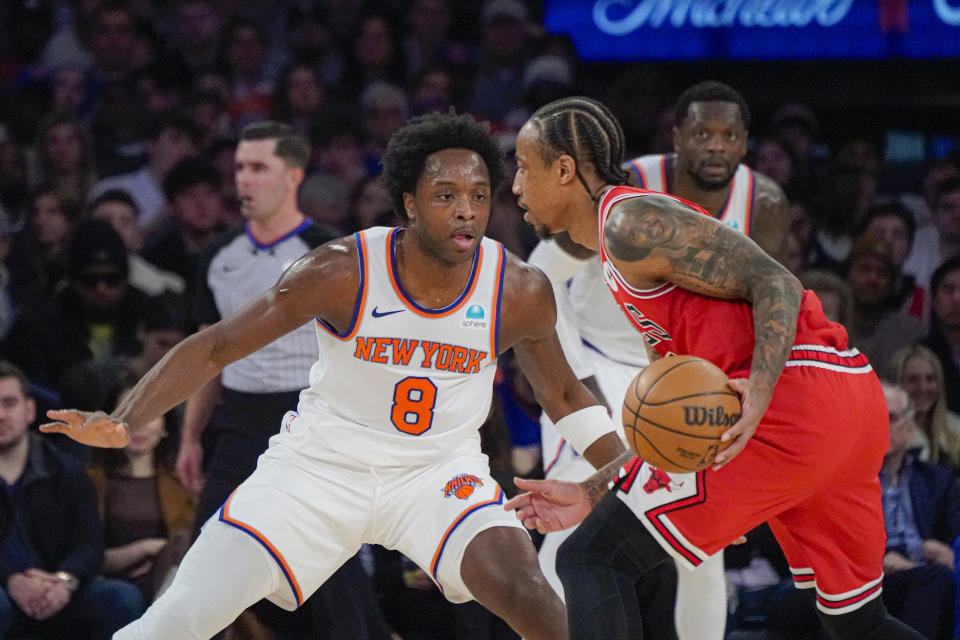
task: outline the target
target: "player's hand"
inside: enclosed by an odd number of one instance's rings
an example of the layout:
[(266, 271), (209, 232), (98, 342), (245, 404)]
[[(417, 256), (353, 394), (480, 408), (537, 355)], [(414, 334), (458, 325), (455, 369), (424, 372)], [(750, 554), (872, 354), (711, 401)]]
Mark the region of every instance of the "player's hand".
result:
[(89, 412), (69, 409), (67, 410), (51, 410), (47, 412), (47, 417), (57, 422), (42, 424), (40, 430), (46, 433), (61, 433), (80, 443), (92, 446), (106, 448), (124, 448), (129, 442), (129, 428), (124, 422), (120, 421), (101, 411)]
[(189, 490), (197, 494), (202, 491), (205, 479), (202, 469), (203, 450), (199, 440), (186, 438), (180, 444), (175, 466), (177, 474), (182, 484)]
[(741, 415), (739, 420), (721, 435), (721, 441), (731, 443), (717, 454), (712, 468), (717, 471), (724, 466), (744, 449), (748, 441), (754, 434), (772, 399), (772, 389), (768, 389), (762, 385), (758, 385), (747, 379), (730, 379), (729, 386), (741, 396)]
[(544, 534), (569, 528), (583, 520), (592, 508), (586, 491), (581, 484), (548, 479), (544, 480), (529, 480), (515, 477), (515, 483), (517, 487), (528, 492), (515, 497), (504, 504), (504, 510), (516, 510), (518, 517), (528, 529), (535, 529)]

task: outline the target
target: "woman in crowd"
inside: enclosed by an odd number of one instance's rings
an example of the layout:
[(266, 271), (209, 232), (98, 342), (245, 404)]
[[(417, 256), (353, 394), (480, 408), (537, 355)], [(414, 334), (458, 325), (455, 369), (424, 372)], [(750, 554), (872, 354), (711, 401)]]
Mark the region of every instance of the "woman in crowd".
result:
[(901, 349), (892, 357), (892, 373), (898, 383), (907, 391), (915, 405), (917, 429), (913, 432), (911, 447), (921, 449), (920, 458), (951, 467), (955, 471), (960, 471), (960, 417), (947, 409), (943, 372), (940, 362), (934, 353), (924, 346), (916, 345)]
[[(135, 435), (124, 449), (97, 450), (90, 473), (98, 494), (104, 533), (104, 572), (107, 576), (129, 580), (140, 589), (146, 602), (150, 602), (157, 596), (188, 547), (197, 502), (173, 473), (172, 455), (176, 452), (175, 438), (170, 437), (166, 419), (158, 419), (147, 425)], [(123, 371), (112, 394), (115, 406), (133, 387), (138, 379), (131, 371)]]

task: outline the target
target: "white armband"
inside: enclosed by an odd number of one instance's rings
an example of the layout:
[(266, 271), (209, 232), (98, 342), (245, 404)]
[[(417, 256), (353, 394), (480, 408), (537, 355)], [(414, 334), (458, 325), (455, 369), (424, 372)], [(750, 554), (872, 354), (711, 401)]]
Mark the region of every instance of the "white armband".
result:
[(542, 270), (554, 286), (561, 286), (580, 271), (587, 263), (589, 259), (582, 259), (572, 256), (563, 249), (553, 240), (541, 240), (528, 257), (527, 263)]
[(569, 414), (556, 422), (555, 427), (560, 434), (574, 449), (578, 453), (582, 455), (588, 447), (601, 437), (609, 433), (616, 432), (616, 428), (607, 411), (603, 405), (592, 405)]

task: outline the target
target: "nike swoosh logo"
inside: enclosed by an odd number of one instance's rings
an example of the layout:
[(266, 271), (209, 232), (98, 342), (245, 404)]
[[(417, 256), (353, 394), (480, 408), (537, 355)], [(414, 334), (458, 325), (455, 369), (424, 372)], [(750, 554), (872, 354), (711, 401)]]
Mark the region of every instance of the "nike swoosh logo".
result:
[(379, 312), (376, 306), (372, 311), (372, 315), (374, 318), (378, 318), (402, 312), (405, 309), (401, 309), (390, 311)]

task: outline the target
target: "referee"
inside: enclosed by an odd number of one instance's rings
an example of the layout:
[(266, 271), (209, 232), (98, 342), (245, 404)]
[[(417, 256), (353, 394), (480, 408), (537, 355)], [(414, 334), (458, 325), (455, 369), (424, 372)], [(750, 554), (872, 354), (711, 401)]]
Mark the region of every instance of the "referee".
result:
[[(275, 284), (286, 268), (308, 251), (338, 236), (334, 231), (315, 225), (297, 209), (296, 199), (309, 157), (309, 145), (290, 125), (264, 120), (243, 128), (235, 155), (236, 185), (245, 224), (220, 238), (210, 247), (198, 273), (194, 313), (201, 328), (232, 314)], [(315, 328), (311, 322), (227, 367), (187, 401), (176, 471), (188, 489), (201, 493), (193, 537), (241, 482), (254, 470), (259, 455), (267, 448), (269, 438), (277, 432), (283, 415), (297, 406), (299, 391), (309, 386), (308, 372), (319, 356)], [(351, 559), (293, 615), (264, 600), (254, 608), (260, 620), (271, 627), (292, 628), (313, 627), (313, 638), (388, 638), (359, 559)]]

